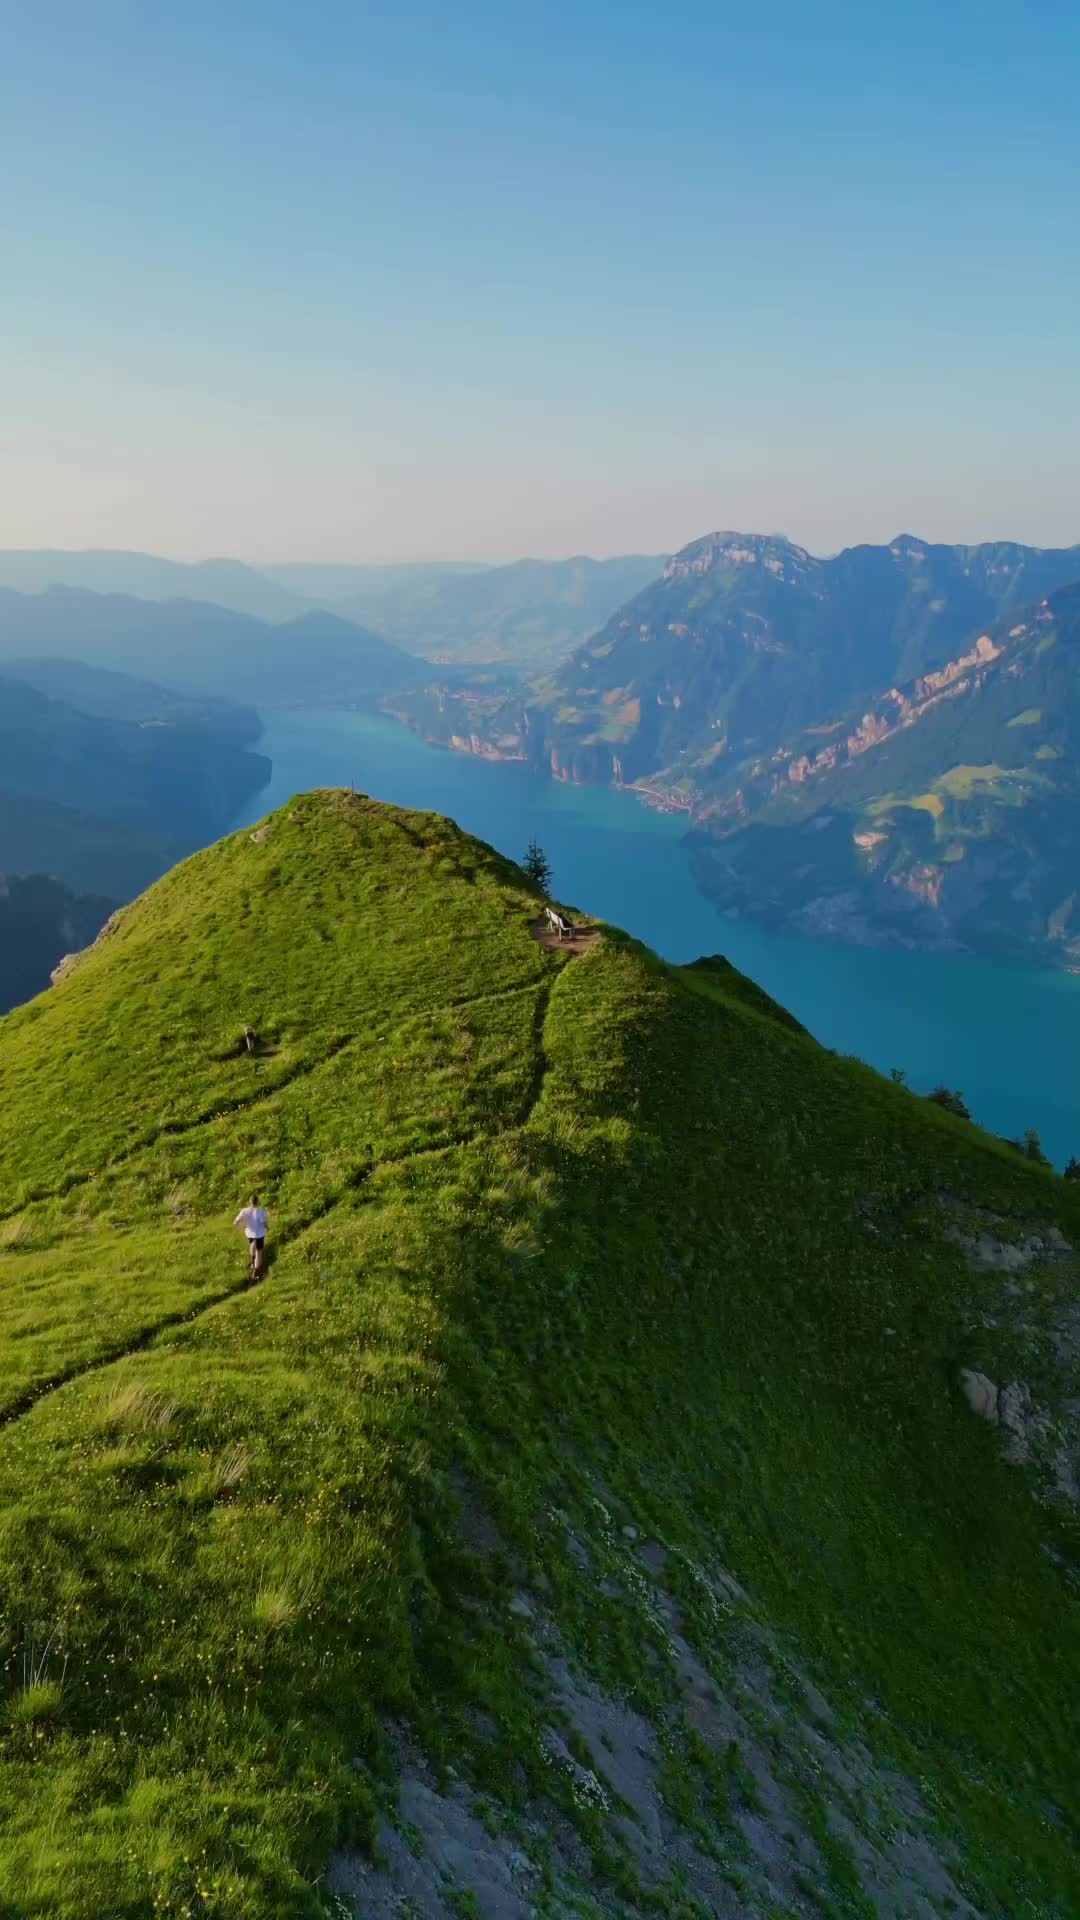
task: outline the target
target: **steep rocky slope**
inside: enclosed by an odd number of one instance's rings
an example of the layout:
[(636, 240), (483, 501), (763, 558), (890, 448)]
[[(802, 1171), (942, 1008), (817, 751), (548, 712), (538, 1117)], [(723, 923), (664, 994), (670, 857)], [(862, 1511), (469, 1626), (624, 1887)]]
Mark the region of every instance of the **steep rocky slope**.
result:
[(661, 577), (624, 606), (562, 666), (521, 693), (450, 689), (412, 697), (413, 718), (432, 738), (548, 768), (559, 778), (652, 786), (689, 807), (729, 784), (745, 758), (779, 747), (803, 727), (830, 721), (850, 703), (941, 667), (1004, 609), (1033, 600), (1080, 577), (1080, 549), (1041, 550), (1003, 543), (969, 548), (931, 545), (903, 535), (887, 547), (857, 547), (823, 561), (780, 537), (718, 533), (692, 543), (669, 561)]
[(717, 904), (775, 924), (876, 942), (963, 947), (1076, 966), (1080, 955), (1080, 586), (1005, 616), (946, 665), (791, 740), (781, 750), (744, 764), (736, 786), (702, 804), (693, 844), (696, 875)]
[[(185, 863), (140, 899), (50, 993), (0, 1022), (0, 1911), (72, 1920), (109, 1916), (596, 1915), (1071, 1916), (1080, 1908), (1075, 1733), (1078, 1703), (1076, 1190), (939, 1109), (820, 1048), (729, 967), (669, 968), (612, 929), (576, 958), (532, 938), (537, 905), (518, 871), (444, 821), (341, 794), (312, 795)], [(271, 1266), (253, 1288), (229, 1222), (253, 1184), (272, 1211)]]

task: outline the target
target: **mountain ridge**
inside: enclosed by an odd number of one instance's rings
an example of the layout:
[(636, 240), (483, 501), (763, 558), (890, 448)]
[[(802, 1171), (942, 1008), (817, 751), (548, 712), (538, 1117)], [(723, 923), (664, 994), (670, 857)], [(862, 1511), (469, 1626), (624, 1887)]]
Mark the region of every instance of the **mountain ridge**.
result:
[[(61, 929), (65, 917), (83, 919), (83, 912), (44, 885), (48, 879), (77, 895), (93, 894), (111, 901), (129, 899), (194, 847), (214, 837), (270, 776), (270, 761), (252, 749), (262, 730), (257, 714), (233, 701), (190, 699), (143, 680), (46, 655), (39, 660), (0, 660), (0, 872), (41, 881), (34, 910), (51, 899), (57, 944), (50, 961), (54, 964), (72, 943)], [(46, 951), (36, 935), (39, 957)]]
[[(752, 867), (763, 840), (747, 834), (730, 860), (704, 840), (740, 831), (795, 780), (816, 791), (842, 749), (851, 756), (891, 731), (900, 712), (912, 723), (911, 699), (924, 703), (980, 688), (977, 650), (1008, 648), (1010, 626), (1037, 616), (1047, 594), (1064, 596), (1080, 575), (1080, 549), (1033, 549), (1005, 541), (946, 548), (902, 534), (887, 547), (855, 547), (821, 560), (782, 536), (717, 532), (693, 542), (670, 560), (661, 579), (647, 587), (558, 669), (521, 690), (461, 683), (404, 692), (388, 709), (438, 743), (493, 758), (514, 758), (559, 780), (618, 785), (638, 790), (653, 803), (687, 813), (694, 839), (696, 875), (725, 910), (759, 913), (778, 925), (787, 871), (775, 837), (765, 850), (769, 869), (756, 889)], [(834, 937), (867, 939), (899, 937), (903, 944), (958, 944), (1023, 953), (1069, 965), (1062, 942), (1024, 912), (1010, 944), (999, 906), (981, 924), (977, 910), (966, 913), (962, 937), (931, 915), (900, 912), (909, 883), (898, 880), (899, 891), (866, 893), (858, 914), (838, 901), (848, 885), (832, 884), (838, 907), (814, 916), (805, 888), (793, 882), (793, 924)], [(1057, 782), (1065, 802), (1067, 774), (1080, 745), (1069, 736)], [(878, 752), (866, 756), (856, 784), (884, 763)], [(1043, 918), (1052, 917), (1073, 889), (1064, 884)], [(837, 846), (823, 838), (816, 850), (839, 861)], [(1037, 836), (1045, 855), (1050, 831), (1045, 822)], [(1055, 696), (1068, 709), (1068, 687), (1062, 682)]]
[(586, 637), (624, 598), (660, 570), (660, 559), (626, 554), (598, 561), (584, 554), (556, 560), (528, 558), (501, 564), (424, 562), (383, 565), (295, 563), (257, 568), (228, 558), (182, 563), (124, 550), (92, 549), (81, 552), (44, 549), (0, 552), (0, 587), (40, 594), (58, 586), (167, 604), (176, 601), (211, 604), (274, 624), (292, 623), (306, 611), (328, 609), (400, 646), (410, 656), (424, 658), (431, 649), (442, 664), (484, 665), (494, 661), (524, 669), (551, 664)]
[[(805, 1911), (1005, 1920), (1029, 1901), (1053, 1920), (1076, 1912), (1076, 1540), (1076, 1190), (947, 1112), (820, 1048), (724, 963), (673, 969), (611, 926), (578, 958), (532, 937), (542, 903), (513, 865), (443, 820), (339, 791), (308, 795), (177, 866), (44, 996), (0, 1021), (0, 1881), (12, 1910), (73, 1920), (201, 1909), (219, 1920), (317, 1920), (410, 1907), (422, 1920), (590, 1912), (604, 1920)], [(271, 1210), (269, 1274), (253, 1286), (228, 1223), (252, 1185)]]
[(285, 623), (271, 624), (209, 602), (191, 600), (149, 601), (129, 595), (104, 595), (63, 586), (28, 595), (0, 586), (0, 671), (6, 657), (69, 655), (99, 667), (157, 681), (193, 696), (241, 697), (258, 706), (364, 701), (424, 676), (415, 657), (327, 609), (309, 608)]
[(1031, 609), (1014, 609), (939, 672), (886, 692), (870, 707), (753, 764), (737, 788), (703, 808), (691, 844), (695, 874), (706, 893), (726, 910), (749, 911), (771, 924), (883, 944), (974, 948), (1075, 969), (1080, 963), (1080, 924), (1074, 850), (1080, 825), (1080, 584), (1058, 591)]

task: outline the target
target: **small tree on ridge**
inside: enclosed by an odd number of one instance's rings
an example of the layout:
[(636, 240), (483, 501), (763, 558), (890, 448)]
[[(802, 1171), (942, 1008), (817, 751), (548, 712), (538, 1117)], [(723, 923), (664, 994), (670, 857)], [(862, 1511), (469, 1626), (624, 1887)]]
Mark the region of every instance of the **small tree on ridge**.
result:
[(531, 838), (522, 865), (524, 870), (539, 892), (545, 896), (549, 893), (553, 869), (537, 839)]

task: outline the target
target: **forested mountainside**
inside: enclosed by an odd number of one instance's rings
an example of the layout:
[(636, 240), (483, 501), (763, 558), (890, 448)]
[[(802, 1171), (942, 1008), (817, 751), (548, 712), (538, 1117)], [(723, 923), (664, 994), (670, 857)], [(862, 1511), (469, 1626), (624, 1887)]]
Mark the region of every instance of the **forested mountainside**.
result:
[(69, 551), (54, 549), (0, 550), (0, 586), (24, 593), (42, 593), (58, 586), (109, 596), (124, 595), (151, 601), (186, 600), (209, 603), (267, 621), (292, 621), (306, 610), (306, 598), (241, 562), (227, 558), (187, 563), (139, 552), (104, 549)]
[(152, 684), (69, 661), (44, 658), (37, 662), (0, 661), (0, 873), (51, 876), (76, 892), (127, 900), (185, 853), (218, 835), (270, 776), (270, 761), (251, 748), (261, 729), (257, 714), (235, 702), (186, 699)]
[(51, 974), (63, 956), (84, 948), (95, 938), (113, 910), (114, 903), (106, 898), (76, 893), (53, 878), (41, 875), (0, 875), (0, 1015), (48, 987)]
[(774, 924), (876, 942), (962, 947), (1080, 966), (1080, 587), (1074, 586), (1002, 619), (955, 660), (827, 726), (806, 731), (782, 750), (747, 765), (735, 790), (703, 804), (693, 842), (696, 876), (716, 903)]
[(1080, 576), (1080, 549), (1039, 550), (1006, 543), (975, 547), (936, 547), (908, 538), (819, 560), (780, 538), (717, 534), (691, 545), (559, 670), (524, 689), (436, 686), (392, 700), (392, 710), (441, 743), (495, 758), (520, 758), (558, 778), (636, 786), (658, 802), (686, 810), (694, 831), (695, 871), (723, 907), (832, 936), (1035, 954), (1073, 964), (1068, 934), (1077, 877), (1072, 860), (1077, 784), (1075, 597), (1068, 592)]
[(0, 672), (11, 659), (32, 660), (60, 656), (163, 684), (189, 697), (233, 699), (262, 708), (275, 706), (364, 703), (395, 688), (415, 684), (431, 670), (387, 641), (328, 611), (313, 610), (285, 623), (272, 624), (211, 604), (184, 599), (163, 602), (56, 587), (39, 595), (0, 589)]
[(340, 564), (292, 563), (255, 568), (227, 558), (186, 564), (146, 554), (110, 551), (0, 551), (0, 586), (35, 595), (59, 587), (158, 602), (182, 601), (206, 603), (275, 624), (294, 623), (306, 613), (326, 609), (385, 638), (407, 652), (445, 665), (502, 662), (530, 672), (550, 668), (600, 627), (617, 608), (663, 570), (663, 558), (635, 555), (612, 558), (525, 559), (497, 566), (463, 563)]
[(225, 696), (199, 697), (184, 694), (128, 673), (88, 665), (85, 661), (68, 657), (39, 655), (0, 659), (0, 673), (6, 681), (17, 681), (83, 715), (153, 727), (190, 727), (226, 738), (243, 747), (256, 744), (263, 728), (255, 707)]
[(434, 662), (448, 664), (505, 663), (531, 673), (552, 667), (601, 626), (616, 609), (663, 570), (660, 557), (628, 556), (599, 561), (581, 556), (561, 561), (527, 559), (482, 570), (399, 569), (358, 582), (337, 604), (338, 611), (371, 626), (399, 645)]
[(269, 776), (269, 763), (262, 757), (192, 723), (121, 721), (87, 714), (0, 672), (0, 775), (7, 790), (79, 810), (93, 808), (101, 816), (159, 835), (188, 838), (210, 837)]
[[(941, 667), (999, 613), (1080, 578), (1080, 549), (1043, 551), (1006, 543), (972, 548), (932, 546), (903, 536), (888, 547), (858, 547), (822, 561), (782, 538), (716, 533), (691, 544), (669, 561), (661, 577), (617, 611), (599, 632), (558, 669), (509, 699), (492, 696), (470, 710), (468, 694), (444, 699), (440, 738), (468, 740), (475, 733), (486, 749), (522, 757), (566, 779), (661, 783), (690, 802), (699, 798), (747, 756), (780, 746), (802, 727), (833, 719), (847, 704)], [(433, 701), (417, 709), (423, 722), (434, 729)]]
[[(541, 903), (520, 871), (446, 821), (324, 791), (194, 856), (128, 908), (50, 992), (0, 1021), (0, 1910), (56, 1920), (203, 1914), (221, 1920), (527, 1915), (786, 1916), (1072, 1920), (1080, 1907), (1078, 1828), (1078, 1189), (962, 1120), (822, 1048), (723, 961), (678, 969), (582, 915), (572, 948), (537, 938)], [(270, 1209), (269, 1272), (253, 1285), (230, 1222), (252, 1187)]]

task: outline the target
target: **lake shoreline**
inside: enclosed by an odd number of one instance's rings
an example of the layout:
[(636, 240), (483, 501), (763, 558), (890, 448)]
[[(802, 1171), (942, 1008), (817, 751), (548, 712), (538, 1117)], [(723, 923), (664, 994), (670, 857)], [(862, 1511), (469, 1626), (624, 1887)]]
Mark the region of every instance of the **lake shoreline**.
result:
[(721, 953), (782, 1004), (824, 1045), (862, 1058), (882, 1072), (900, 1068), (916, 1092), (941, 1084), (960, 1089), (981, 1126), (1014, 1139), (1035, 1126), (1048, 1153), (1061, 1166), (1080, 1146), (1080, 983), (1076, 974), (982, 956), (858, 946), (775, 932), (724, 915), (696, 885), (686, 844), (685, 816), (652, 808), (632, 790), (584, 787), (535, 775), (523, 763), (497, 762), (439, 748), (384, 714), (361, 710), (278, 709), (265, 712), (261, 749), (274, 762), (270, 782), (248, 801), (232, 828), (247, 827), (300, 791), (324, 785), (350, 786), (393, 804), (440, 812), (515, 860), (535, 836), (553, 863), (555, 896), (640, 938), (676, 965)]

